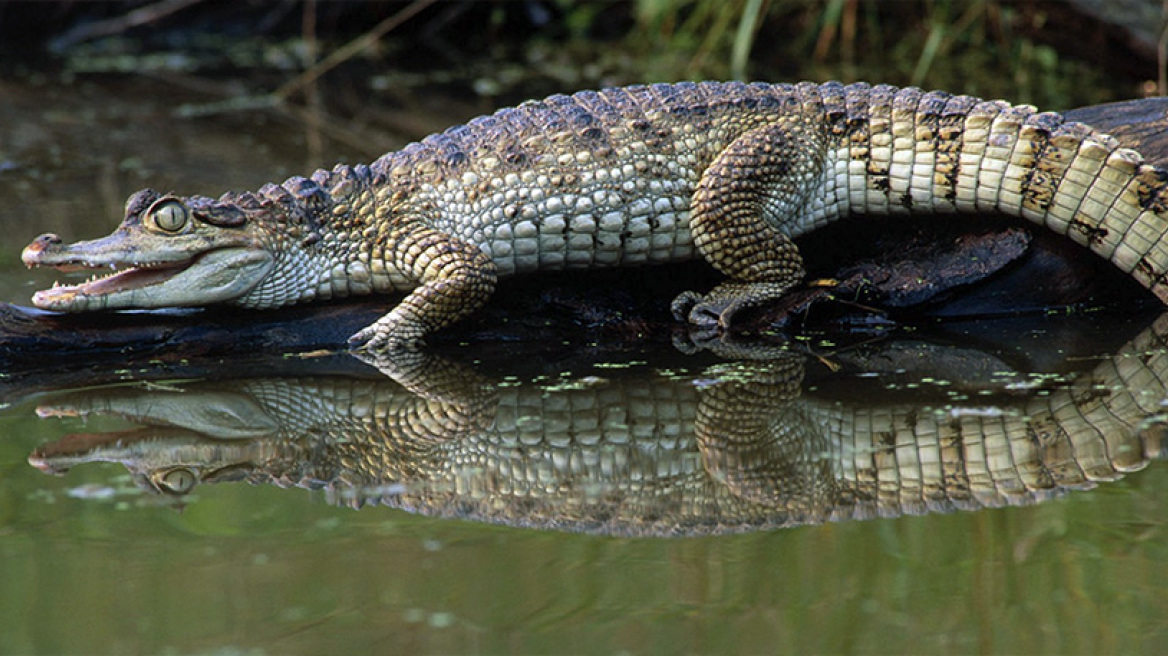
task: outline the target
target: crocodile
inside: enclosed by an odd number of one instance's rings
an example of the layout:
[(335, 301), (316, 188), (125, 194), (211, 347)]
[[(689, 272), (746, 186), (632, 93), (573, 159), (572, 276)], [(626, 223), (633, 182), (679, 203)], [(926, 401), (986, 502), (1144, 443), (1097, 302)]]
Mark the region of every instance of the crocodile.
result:
[(352, 376), (272, 377), (74, 391), (42, 403), (39, 416), (119, 415), (140, 428), (70, 435), (35, 449), (28, 462), (46, 473), (61, 474), (89, 462), (121, 462), (143, 488), (181, 498), (203, 485), (237, 482), (323, 490), (331, 502), (356, 507), (381, 505), (423, 514), (531, 528), (632, 536), (676, 536), (752, 531), (840, 521), (1033, 504), (1119, 478), (1165, 456), (1168, 425), (1161, 411), (1168, 389), (1168, 314), (1092, 369), (1042, 390), (1000, 386), (989, 396), (970, 391), (966, 402), (926, 395), (874, 400), (874, 395), (851, 393), (846, 398), (807, 389), (805, 356), (785, 352), (766, 362), (722, 363), (687, 373), (646, 369), (600, 378), (512, 381), (506, 386), (484, 385), (459, 365), (428, 353), (407, 387), (383, 378)]
[(1168, 175), (1111, 136), (1030, 106), (920, 89), (867, 84), (703, 82), (633, 86), (552, 96), (480, 117), (382, 156), (370, 165), (345, 165), (215, 199), (142, 190), (127, 199), (124, 222), (108, 237), (67, 245), (57, 234), (41, 234), (22, 253), (25, 264), (65, 269), (114, 267), (114, 274), (37, 292), (32, 301), (40, 308), (62, 311), (224, 304), (257, 309), (372, 292), (405, 294), (394, 308), (349, 340), (356, 349), (400, 351), (419, 347), (426, 335), (462, 319), (487, 302), (501, 277), (546, 270), (630, 266), (702, 258), (728, 278), (706, 294), (684, 291), (670, 306), (676, 318), (712, 332), (728, 332), (737, 313), (781, 297), (803, 281), (803, 259), (792, 239), (849, 215), (1001, 213), (1040, 224), (1092, 250), (1168, 303)]

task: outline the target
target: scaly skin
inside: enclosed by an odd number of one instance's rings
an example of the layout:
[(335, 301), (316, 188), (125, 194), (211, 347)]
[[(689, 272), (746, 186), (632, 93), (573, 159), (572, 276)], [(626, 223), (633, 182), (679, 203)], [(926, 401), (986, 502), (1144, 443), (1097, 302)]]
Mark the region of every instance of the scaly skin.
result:
[(954, 404), (850, 402), (802, 394), (803, 359), (788, 353), (771, 362), (727, 366), (694, 375), (621, 377), (600, 381), (562, 381), (552, 386), (524, 382), (493, 388), (434, 357), (418, 358), (407, 390), (389, 380), (333, 378), (265, 379), (185, 384), (178, 389), (130, 387), (76, 391), (38, 408), (40, 415), (118, 414), (144, 426), (130, 431), (70, 436), (36, 449), (28, 461), (47, 473), (62, 473), (83, 462), (120, 462), (143, 486), (182, 496), (201, 484), (235, 481), (326, 489), (335, 501), (354, 504), (378, 503), (422, 513), (522, 526), (626, 535), (677, 535), (742, 531), (835, 521), (1037, 503), (1067, 491), (1118, 478), (1164, 456), (1165, 426), (1161, 402), (1168, 393), (1168, 314), (1112, 357), (1063, 387), (1040, 393)]
[(730, 279), (706, 295), (687, 292), (674, 301), (674, 314), (698, 325), (726, 329), (736, 310), (776, 299), (801, 281), (804, 266), (791, 239), (849, 214), (1001, 213), (1022, 217), (1084, 244), (1168, 302), (1167, 176), (1111, 137), (1030, 107), (884, 85), (703, 83), (630, 87), (546, 98), (480, 118), (384, 156), (369, 166), (342, 166), (247, 193), (212, 198), (164, 196), (147, 189), (130, 197), (123, 225), (108, 238), (66, 246), (56, 235), (41, 235), (22, 256), (29, 266), (135, 268), (96, 282), (38, 292), (33, 303), (45, 309), (72, 311), (227, 303), (261, 309), (357, 293), (408, 292), (398, 306), (350, 340), (369, 349), (402, 349), (418, 345), (425, 335), (468, 315), (488, 300), (500, 276), (552, 269), (626, 266), (704, 257)]

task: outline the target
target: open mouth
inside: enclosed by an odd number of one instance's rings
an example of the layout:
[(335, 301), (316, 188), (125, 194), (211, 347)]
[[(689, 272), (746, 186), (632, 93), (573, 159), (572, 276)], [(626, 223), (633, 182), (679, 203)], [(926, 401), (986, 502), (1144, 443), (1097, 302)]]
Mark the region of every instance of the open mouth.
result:
[(33, 305), (44, 310), (63, 312), (190, 307), (199, 307), (238, 299), (251, 291), (272, 269), (275, 259), (266, 249), (241, 239), (229, 244), (189, 243), (159, 247), (148, 244), (125, 247), (123, 235), (116, 233), (113, 237), (66, 246), (53, 234), (41, 235), (23, 251), (22, 259), (28, 267), (50, 267), (62, 272), (93, 271), (97, 274), (78, 284), (55, 283), (51, 288), (36, 292), (32, 297)]
[(98, 265), (81, 261), (65, 262), (49, 266), (66, 273), (104, 268), (113, 268), (113, 272), (106, 275), (95, 274), (83, 283), (72, 285), (65, 285), (55, 281), (50, 289), (36, 292), (32, 300), (37, 307), (55, 306), (79, 296), (95, 297), (147, 287), (165, 282), (193, 265), (197, 258), (175, 263), (136, 263), (120, 268), (118, 264)]

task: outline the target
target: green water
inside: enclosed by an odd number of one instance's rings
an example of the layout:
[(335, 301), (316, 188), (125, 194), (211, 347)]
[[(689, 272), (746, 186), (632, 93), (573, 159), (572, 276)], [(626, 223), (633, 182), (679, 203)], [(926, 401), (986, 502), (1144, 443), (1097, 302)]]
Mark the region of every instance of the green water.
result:
[(47, 478), (24, 463), (29, 451), (67, 428), (35, 419), (27, 404), (7, 409), (0, 418), (3, 515), (0, 519), (0, 632), (4, 653), (335, 653), (358, 651), (436, 653), (760, 653), (765, 652), (1158, 653), (1168, 641), (1165, 512), (1168, 469), (1159, 465), (1104, 488), (1029, 507), (807, 527), (733, 536), (673, 539), (625, 539), (508, 528), (422, 517), (377, 507), (357, 511), (325, 505), (320, 495), (297, 489), (225, 485), (198, 491), (181, 511), (133, 489), (119, 466), (94, 466), (62, 478)]
[[(124, 429), (133, 425), (117, 418), (38, 418), (35, 407), (53, 397), (48, 391), (6, 399), (0, 421), (0, 653), (308, 654), (350, 653), (1161, 653), (1168, 644), (1168, 468), (1157, 462), (1118, 481), (1032, 506), (839, 523), (721, 536), (684, 538), (622, 538), (500, 526), (415, 515), (382, 506), (356, 510), (329, 504), (322, 492), (242, 484), (203, 486), (177, 504), (139, 490), (119, 464), (92, 464), (60, 477), (48, 477), (27, 464), (30, 452), (69, 433)], [(341, 159), (370, 158), (349, 146), (330, 146), (319, 161), (304, 163), (305, 132), (250, 115), (195, 122), (167, 118), (167, 97), (154, 97), (143, 80), (61, 87), (10, 85), (0, 109), (3, 158), (16, 166), (0, 174), (0, 300), (21, 303), (53, 276), (19, 268), (18, 250), (37, 233), (52, 229), (70, 238), (98, 236), (112, 228), (125, 196), (143, 186), (216, 194), (226, 187), (248, 188)]]

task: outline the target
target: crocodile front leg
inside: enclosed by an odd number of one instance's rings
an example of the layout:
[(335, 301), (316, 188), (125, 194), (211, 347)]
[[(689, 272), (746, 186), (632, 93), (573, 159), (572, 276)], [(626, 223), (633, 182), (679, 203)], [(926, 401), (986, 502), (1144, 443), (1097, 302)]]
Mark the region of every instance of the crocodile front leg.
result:
[(728, 330), (735, 313), (781, 297), (804, 278), (803, 262), (796, 246), (778, 227), (786, 220), (803, 212), (811, 190), (819, 187), (825, 158), (822, 144), (800, 123), (788, 122), (759, 127), (742, 134), (718, 155), (702, 176), (693, 194), (690, 226), (696, 248), (716, 269), (731, 278), (704, 295), (687, 290), (673, 301), (671, 309), (677, 319), (705, 329)]
[(496, 265), (480, 248), (443, 232), (417, 224), (411, 229), (391, 236), (392, 251), (386, 255), (389, 266), (420, 283), (392, 310), (377, 321), (348, 338), (351, 348), (372, 351), (394, 351), (415, 349), (421, 346), (425, 335), (455, 322), (483, 306), (494, 291), (497, 280)]

